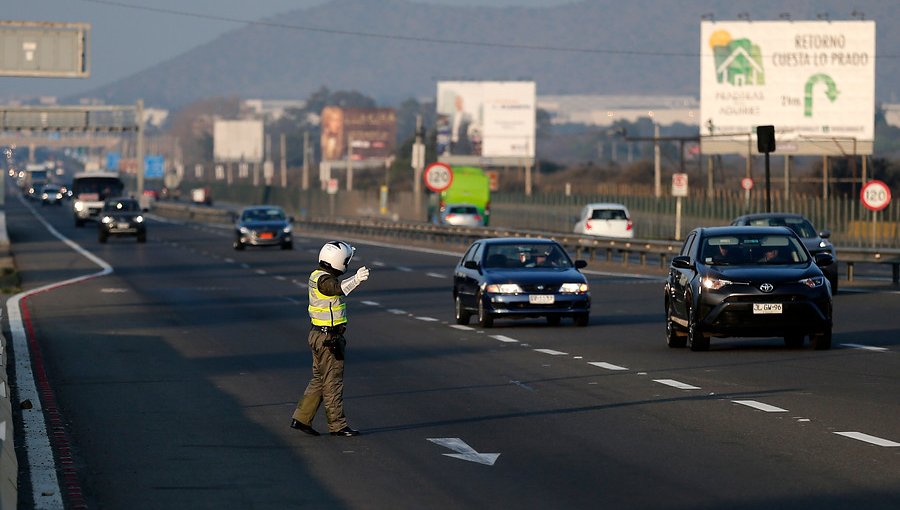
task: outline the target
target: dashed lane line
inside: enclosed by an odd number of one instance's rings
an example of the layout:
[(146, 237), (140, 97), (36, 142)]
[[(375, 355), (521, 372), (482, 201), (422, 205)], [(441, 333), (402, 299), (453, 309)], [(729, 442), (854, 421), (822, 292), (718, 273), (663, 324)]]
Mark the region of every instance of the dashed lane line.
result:
[(430, 322), (437, 322), (440, 320), (435, 318), (424, 316), (417, 316), (414, 318), (421, 321)]
[(684, 390), (698, 390), (702, 388), (695, 386), (677, 381), (672, 379), (654, 379), (653, 381), (661, 384)]
[(863, 344), (845, 343), (841, 346), (852, 348), (871, 351), (878, 352), (885, 352), (889, 350), (889, 349), (881, 347), (862, 345)]
[(900, 443), (896, 442), (859, 432), (851, 431), (845, 432), (834, 432), (835, 434), (860, 441), (883, 447), (900, 447)]
[(773, 413), (774, 412), (788, 412), (788, 410), (753, 400), (733, 400), (732, 402), (759, 410), (761, 411)]
[(536, 352), (538, 352), (554, 356), (567, 355), (568, 355), (568, 353), (555, 350), (551, 349), (532, 349)]
[(369, 306), (380, 306), (380, 303), (372, 301), (365, 300), (360, 302), (363, 304)]
[(518, 340), (502, 335), (490, 335), (491, 337), (502, 342), (509, 343), (518, 343)]
[(630, 370), (626, 367), (624, 367), (605, 362), (588, 362), (589, 365), (591, 365), (609, 370), (618, 371), (625, 371)]

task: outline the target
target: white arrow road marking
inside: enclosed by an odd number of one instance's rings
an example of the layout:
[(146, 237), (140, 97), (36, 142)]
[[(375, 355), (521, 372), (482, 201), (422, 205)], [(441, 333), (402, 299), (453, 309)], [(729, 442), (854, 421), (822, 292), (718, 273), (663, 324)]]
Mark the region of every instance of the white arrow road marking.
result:
[(700, 388), (695, 386), (680, 382), (675, 380), (669, 379), (660, 379), (658, 380), (652, 380), (655, 382), (676, 388), (686, 390), (695, 390)]
[(366, 301), (361, 301), (362, 304), (370, 306), (379, 306), (381, 305), (377, 302), (365, 300)]
[(567, 355), (568, 353), (563, 352), (550, 349), (534, 349), (534, 351), (554, 356), (563, 355)]
[(502, 335), (491, 335), (491, 337), (502, 342), (511, 343), (518, 343), (518, 340)]
[(746, 406), (760, 410), (766, 412), (789, 412), (785, 409), (781, 408), (760, 402), (752, 400), (733, 400), (734, 403)]
[(862, 344), (844, 343), (846, 344), (841, 344), (842, 346), (859, 349), (880, 352), (884, 352), (889, 350), (887, 348), (871, 346), (861, 345)]
[(442, 454), (445, 456), (482, 464), (492, 466), (500, 455), (500, 453), (479, 453), (459, 438), (426, 438), (429, 441), (457, 452), (456, 454)]
[(609, 370), (614, 370), (618, 371), (625, 370), (630, 370), (626, 367), (619, 366), (604, 362), (588, 362), (588, 364)]
[(859, 432), (835, 432), (835, 434), (865, 442), (878, 446), (889, 447), (900, 447), (900, 443), (880, 438)]

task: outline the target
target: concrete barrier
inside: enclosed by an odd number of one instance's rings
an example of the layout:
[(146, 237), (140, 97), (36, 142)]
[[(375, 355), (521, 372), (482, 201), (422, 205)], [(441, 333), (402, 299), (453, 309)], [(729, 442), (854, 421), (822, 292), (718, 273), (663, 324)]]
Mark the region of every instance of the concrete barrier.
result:
[[(14, 425), (12, 412), (11, 389), (9, 385), (7, 370), (9, 359), (8, 340), (0, 333), (0, 510), (13, 510), (17, 509), (18, 483), (18, 467), (14, 444)], [(0, 270), (12, 269), (13, 262), (9, 252), (9, 241), (6, 226), (5, 212), (0, 210)]]

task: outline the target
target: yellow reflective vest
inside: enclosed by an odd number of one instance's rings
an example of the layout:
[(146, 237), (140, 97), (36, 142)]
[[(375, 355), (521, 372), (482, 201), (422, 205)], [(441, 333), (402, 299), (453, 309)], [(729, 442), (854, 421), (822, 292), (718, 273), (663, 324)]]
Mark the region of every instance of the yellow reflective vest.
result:
[(308, 289), (309, 302), (308, 311), (312, 324), (316, 326), (334, 326), (347, 323), (346, 306), (341, 295), (333, 296), (328, 296), (319, 292), (317, 285), (320, 277), (329, 273), (322, 270), (315, 270), (310, 276), (308, 284)]

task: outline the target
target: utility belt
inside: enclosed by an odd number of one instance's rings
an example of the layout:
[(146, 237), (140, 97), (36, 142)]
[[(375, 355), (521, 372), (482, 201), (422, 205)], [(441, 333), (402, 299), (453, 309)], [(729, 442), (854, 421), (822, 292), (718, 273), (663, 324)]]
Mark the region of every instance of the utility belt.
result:
[(341, 325), (331, 326), (323, 326), (311, 325), (311, 329), (319, 331), (328, 334), (342, 335), (346, 331), (346, 327), (342, 324)]

